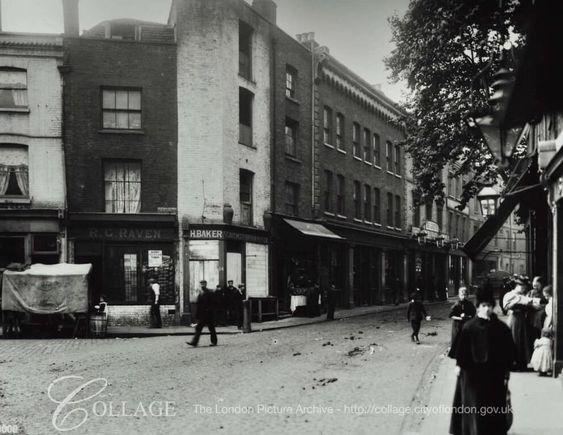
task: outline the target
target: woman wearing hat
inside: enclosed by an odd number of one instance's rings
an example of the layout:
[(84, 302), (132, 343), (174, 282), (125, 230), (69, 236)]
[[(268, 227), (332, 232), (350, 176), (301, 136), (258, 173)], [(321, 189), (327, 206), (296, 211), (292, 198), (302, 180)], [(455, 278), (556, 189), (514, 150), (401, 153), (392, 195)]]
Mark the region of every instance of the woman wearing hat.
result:
[(493, 312), (495, 301), (492, 292), (481, 289), (477, 292), (477, 316), (465, 323), (458, 336), (452, 354), (456, 360), (458, 375), (449, 432), (454, 435), (505, 435), (509, 428), (509, 409), (507, 405), (507, 396), (508, 380), (515, 350), (510, 330)]
[(530, 326), (527, 320), (527, 313), (533, 303), (533, 298), (526, 296), (526, 285), (521, 276), (515, 281), (516, 287), (505, 295), (503, 299), (503, 307), (509, 312), (508, 316), (507, 323), (511, 331), (513, 340), (516, 347), (515, 370), (526, 371), (533, 352), (533, 344), (532, 333), (530, 330)]

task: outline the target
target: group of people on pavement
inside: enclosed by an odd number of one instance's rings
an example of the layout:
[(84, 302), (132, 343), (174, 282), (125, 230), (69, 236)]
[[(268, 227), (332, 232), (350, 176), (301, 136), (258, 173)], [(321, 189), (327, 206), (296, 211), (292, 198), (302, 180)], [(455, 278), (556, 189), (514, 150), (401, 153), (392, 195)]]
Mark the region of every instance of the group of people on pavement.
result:
[(520, 275), (507, 284), (514, 285), (501, 298), (501, 306), (508, 315), (505, 323), (494, 313), (495, 301), (492, 287), (487, 284), (477, 290), (475, 305), (467, 299), (467, 288), (459, 288), (459, 299), (449, 313), (453, 321), (451, 346), (448, 356), (456, 360), (457, 378), (450, 424), (450, 433), (454, 435), (505, 435), (511, 426), (513, 418), (508, 383), (511, 371), (526, 371), (532, 368), (545, 377), (552, 369), (551, 339), (552, 329), (552, 287), (543, 285), (541, 277), (534, 277), (531, 290), (527, 292), (527, 278)]

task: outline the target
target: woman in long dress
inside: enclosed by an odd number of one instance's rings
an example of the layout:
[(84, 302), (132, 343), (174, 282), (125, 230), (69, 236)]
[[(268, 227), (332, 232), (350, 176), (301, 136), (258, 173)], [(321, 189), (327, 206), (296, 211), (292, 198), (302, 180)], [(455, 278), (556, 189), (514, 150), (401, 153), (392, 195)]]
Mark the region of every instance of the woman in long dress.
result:
[(516, 347), (516, 354), (514, 370), (526, 371), (533, 352), (533, 337), (526, 315), (533, 303), (533, 298), (529, 297), (525, 295), (525, 286), (524, 282), (520, 280), (516, 280), (516, 285), (515, 289), (505, 295), (503, 299), (503, 307), (509, 312), (508, 316), (507, 323), (511, 331), (513, 340)]
[(492, 312), (495, 302), (492, 292), (480, 289), (477, 294), (477, 317), (465, 323), (457, 338), (454, 353), (457, 364), (458, 375), (450, 427), (450, 435), (506, 435), (509, 428), (508, 420), (507, 393), (509, 375), (515, 352), (510, 329)]

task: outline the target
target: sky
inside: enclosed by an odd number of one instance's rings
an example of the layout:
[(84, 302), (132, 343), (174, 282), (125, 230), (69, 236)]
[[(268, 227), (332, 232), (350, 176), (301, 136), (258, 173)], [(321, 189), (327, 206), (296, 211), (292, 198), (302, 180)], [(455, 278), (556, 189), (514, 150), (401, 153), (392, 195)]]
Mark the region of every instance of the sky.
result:
[[(389, 73), (386, 69), (383, 60), (392, 51), (391, 32), (387, 19), (395, 13), (402, 17), (408, 6), (409, 0), (277, 0), (277, 25), (292, 36), (301, 33), (314, 32), (316, 41), (320, 44), (328, 47), (332, 55), (371, 84), (380, 84), (383, 92), (395, 101), (400, 101), (406, 89), (403, 84), (391, 84), (388, 79)], [(63, 33), (62, 0), (0, 0), (2, 4), (2, 27), (3, 31), (50, 33)], [(87, 29), (104, 20), (125, 17), (164, 23), (167, 21), (171, 0), (80, 0), (80, 31)]]

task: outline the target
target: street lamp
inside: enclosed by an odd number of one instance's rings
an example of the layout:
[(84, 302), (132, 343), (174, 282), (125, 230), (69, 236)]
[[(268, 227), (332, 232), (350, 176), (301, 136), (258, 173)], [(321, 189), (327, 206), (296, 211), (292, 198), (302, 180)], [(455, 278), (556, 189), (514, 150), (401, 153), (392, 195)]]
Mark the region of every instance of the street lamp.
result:
[(497, 209), (497, 203), (500, 196), (498, 192), (492, 187), (485, 187), (478, 193), (477, 198), (479, 201), (482, 213), (484, 217), (488, 217), (494, 215)]

